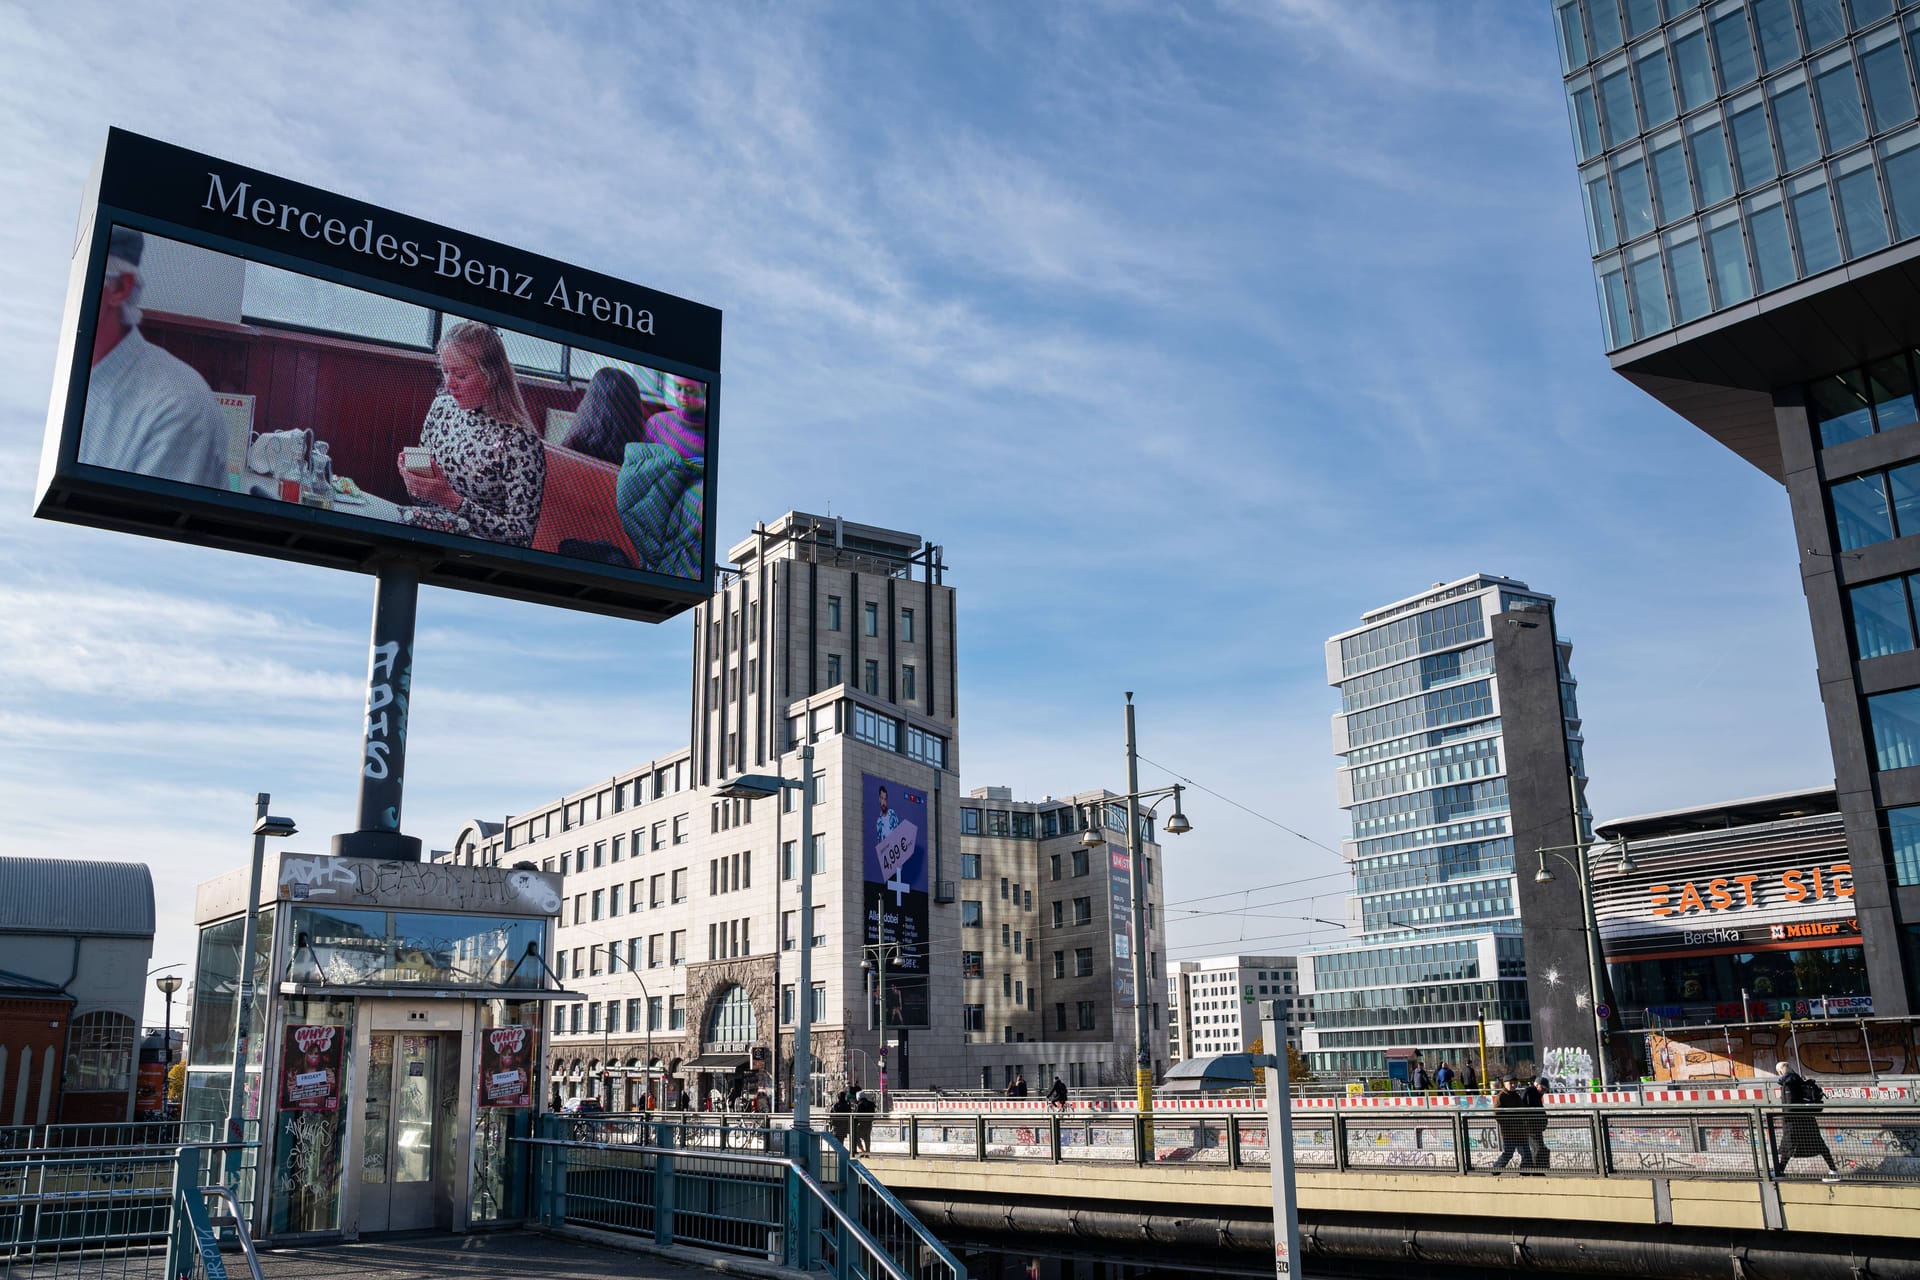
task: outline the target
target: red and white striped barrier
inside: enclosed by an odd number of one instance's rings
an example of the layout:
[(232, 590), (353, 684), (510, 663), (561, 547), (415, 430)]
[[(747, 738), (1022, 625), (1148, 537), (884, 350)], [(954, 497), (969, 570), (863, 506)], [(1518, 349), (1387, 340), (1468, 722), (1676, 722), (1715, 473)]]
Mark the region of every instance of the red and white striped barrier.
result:
[[(1777, 1088), (1767, 1083), (1741, 1086), (1569, 1092), (1545, 1094), (1546, 1105), (1582, 1107), (1715, 1103), (1758, 1104), (1776, 1101)], [(1293, 1099), (1294, 1110), (1441, 1110), (1492, 1106), (1491, 1094), (1369, 1094), (1357, 1096), (1316, 1096)], [(1045, 1115), (1053, 1109), (1044, 1099), (894, 1098), (892, 1113), (1019, 1115)], [(1157, 1097), (1154, 1102), (1155, 1114), (1262, 1112), (1265, 1104), (1261, 1097)], [(1920, 1093), (1912, 1086), (1824, 1085), (1829, 1103), (1865, 1102), (1870, 1103), (1912, 1102)], [(1135, 1112), (1132, 1100), (1069, 1100), (1064, 1111), (1076, 1117), (1125, 1116)]]

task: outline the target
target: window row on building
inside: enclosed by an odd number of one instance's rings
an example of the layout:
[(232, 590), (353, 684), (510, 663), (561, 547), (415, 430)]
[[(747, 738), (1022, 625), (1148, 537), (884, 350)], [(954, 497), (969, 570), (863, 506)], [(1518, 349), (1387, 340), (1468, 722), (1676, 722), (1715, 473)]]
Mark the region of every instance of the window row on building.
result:
[(1615, 350), (1820, 273), (1920, 233), (1920, 129), (1910, 129), (1747, 197), (1595, 261), (1595, 271), (1608, 350)]
[(1482, 718), (1493, 714), (1491, 682), (1481, 679), (1428, 692), (1390, 704), (1374, 707), (1345, 716), (1349, 744), (1363, 745), (1420, 731)]
[(1435, 653), (1372, 671), (1345, 681), (1341, 684), (1342, 709), (1347, 712), (1398, 700), (1419, 692), (1455, 683), (1466, 678), (1488, 674), (1492, 669), (1492, 646), (1486, 642), (1477, 645)]
[(1439, 848), (1379, 855), (1357, 861), (1354, 870), (1354, 894), (1367, 895), (1424, 885), (1443, 884), (1453, 880), (1511, 872), (1514, 866), (1512, 839), (1504, 838), (1448, 845)]

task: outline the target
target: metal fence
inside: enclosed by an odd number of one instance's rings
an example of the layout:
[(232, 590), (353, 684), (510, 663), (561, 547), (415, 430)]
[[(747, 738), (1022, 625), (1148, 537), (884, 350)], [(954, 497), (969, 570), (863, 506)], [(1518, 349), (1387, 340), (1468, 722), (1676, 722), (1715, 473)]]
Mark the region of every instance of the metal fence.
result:
[[(1523, 1109), (1518, 1122), (1511, 1111), (1334, 1111), (1293, 1117), (1294, 1163), (1300, 1169), (1476, 1173), (1554, 1173), (1593, 1176), (1660, 1175), (1751, 1179), (1768, 1176), (1784, 1156), (1784, 1177), (1826, 1176), (1825, 1150), (1841, 1180), (1893, 1184), (1920, 1184), (1920, 1106), (1874, 1107), (1573, 1108)], [(1149, 1152), (1145, 1124), (1133, 1116), (896, 1115), (877, 1118), (870, 1141), (874, 1155), (994, 1161), (1268, 1168), (1270, 1157), (1264, 1116), (1226, 1114), (1155, 1116)], [(1510, 1117), (1503, 1136), (1499, 1116)]]
[[(160, 1131), (137, 1125), (19, 1127), (6, 1132), (9, 1145), (0, 1151), (0, 1280), (226, 1280), (228, 1272), (219, 1251), (220, 1226), (234, 1226), (248, 1262), (254, 1262), (244, 1220), (230, 1189), (219, 1184), (226, 1146), (179, 1144), (177, 1124)], [(207, 1212), (209, 1195), (227, 1207), (224, 1216)], [(172, 1145), (138, 1141), (150, 1137), (175, 1139)]]
[(715, 1123), (643, 1120), (637, 1117), (545, 1116), (539, 1137), (527, 1141), (534, 1148), (540, 1217), (551, 1229), (586, 1228), (650, 1238), (655, 1242), (765, 1259), (803, 1270), (828, 1272), (839, 1280), (967, 1280), (959, 1262), (829, 1134), (773, 1128), (748, 1116)]

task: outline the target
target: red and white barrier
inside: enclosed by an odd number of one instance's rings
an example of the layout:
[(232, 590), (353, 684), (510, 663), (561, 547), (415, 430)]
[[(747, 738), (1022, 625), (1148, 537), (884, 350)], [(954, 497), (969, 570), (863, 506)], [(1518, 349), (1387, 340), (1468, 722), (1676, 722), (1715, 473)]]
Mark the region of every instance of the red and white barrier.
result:
[[(1546, 1105), (1581, 1107), (1716, 1103), (1752, 1105), (1776, 1101), (1777, 1087), (1763, 1083), (1742, 1086), (1561, 1092), (1544, 1095)], [(1294, 1110), (1443, 1110), (1492, 1106), (1492, 1096), (1483, 1094), (1370, 1094), (1355, 1096), (1313, 1096), (1293, 1099)], [(894, 1097), (891, 1112), (927, 1114), (1046, 1115), (1052, 1108), (1044, 1099)], [(1264, 1099), (1251, 1097), (1176, 1096), (1155, 1098), (1155, 1114), (1264, 1112)], [(1824, 1085), (1829, 1103), (1890, 1103), (1914, 1101), (1920, 1094), (1913, 1086)], [(1131, 1098), (1123, 1100), (1068, 1100), (1065, 1113), (1080, 1118), (1132, 1115), (1135, 1109)]]

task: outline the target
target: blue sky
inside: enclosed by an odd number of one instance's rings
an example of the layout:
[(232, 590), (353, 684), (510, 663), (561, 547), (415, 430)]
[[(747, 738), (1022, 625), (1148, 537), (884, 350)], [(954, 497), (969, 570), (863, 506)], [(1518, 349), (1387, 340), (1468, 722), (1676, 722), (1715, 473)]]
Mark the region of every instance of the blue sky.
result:
[[(27, 517), (81, 186), (114, 124), (700, 300), (726, 313), (720, 545), (793, 507), (913, 530), (945, 545), (959, 599), (963, 785), (1007, 784), (1026, 797), (1123, 782), (1121, 691), (1137, 691), (1144, 756), (1302, 834), (1297, 837), (1204, 794), (1165, 860), (1170, 902), (1279, 885), (1174, 914), (1174, 956), (1304, 945), (1306, 926), (1271, 916), (1343, 916), (1329, 721), (1322, 643), (1368, 608), (1472, 571), (1502, 572), (1557, 595), (1580, 683), (1595, 812), (1618, 815), (1827, 782), (1832, 775), (1783, 490), (1610, 373), (1604, 360), (1545, 5), (1303, 0), (1055, 4), (190, 7), (0, 6), (0, 568), (0, 852), (148, 860), (161, 898), (155, 965), (190, 960), (192, 885), (244, 859), (253, 792), (266, 789), (314, 840), (351, 826), (371, 579), (41, 522)], [(406, 827), (443, 847), (463, 818), (521, 809), (684, 744), (688, 623), (652, 627), (432, 590), (422, 598)]]

